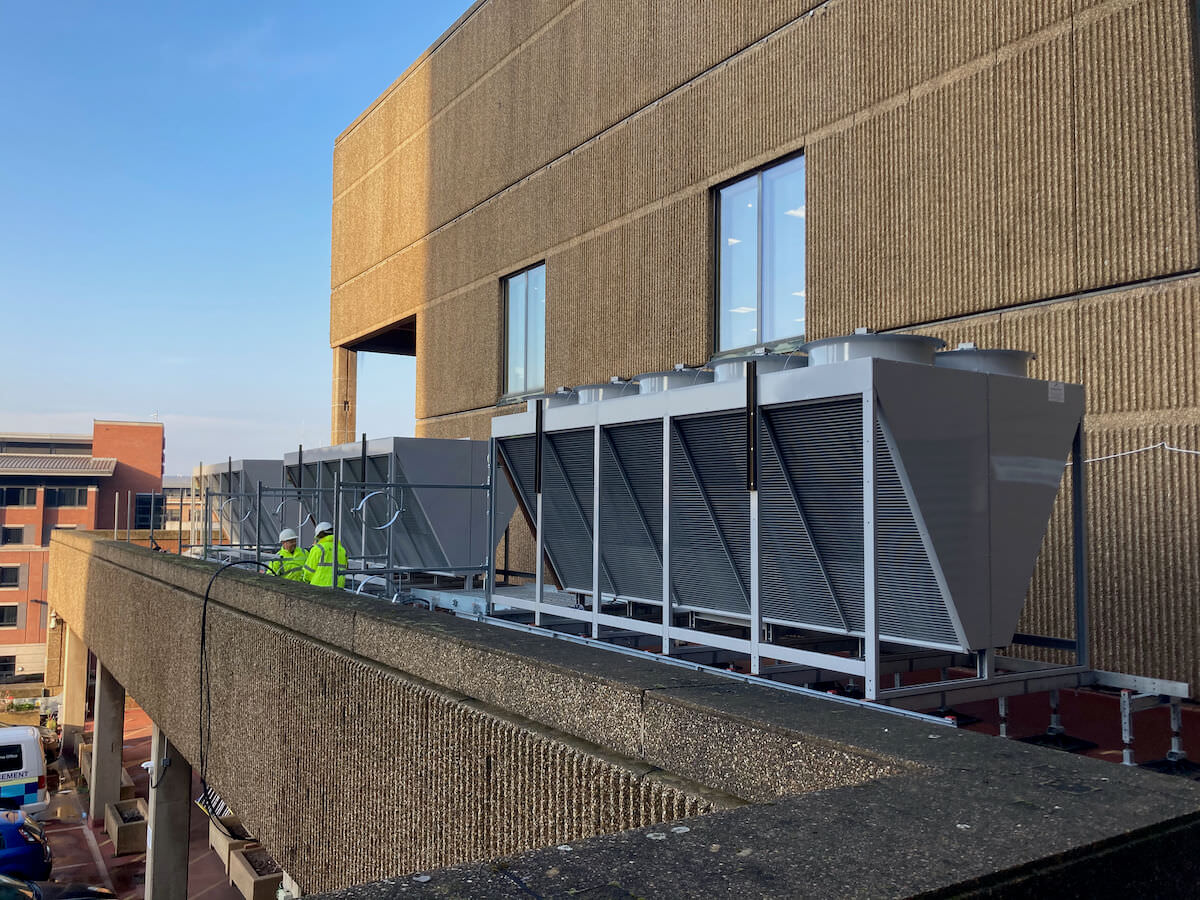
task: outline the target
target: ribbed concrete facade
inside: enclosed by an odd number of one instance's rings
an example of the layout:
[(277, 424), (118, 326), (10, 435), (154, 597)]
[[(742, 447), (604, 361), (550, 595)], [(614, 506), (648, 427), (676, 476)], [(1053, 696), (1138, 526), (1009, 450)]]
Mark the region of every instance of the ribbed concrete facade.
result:
[[(714, 187), (801, 149), (807, 160), (807, 337), (824, 337), (859, 328), (911, 330), (1038, 352), (1033, 374), (1086, 384), (1090, 456), (1104, 456), (1157, 443), (1200, 450), (1200, 379), (1195, 340), (1200, 311), (1194, 3), (1189, 0), (796, 0), (655, 4), (634, 0), (483, 0), (346, 130), (335, 143), (331, 344), (344, 349), (410, 319), (416, 326), (418, 434), (484, 437), (502, 390), (502, 277), (546, 260), (546, 385), (572, 385), (706, 360), (714, 350)], [(1200, 457), (1160, 449), (1090, 465), (1091, 590), (1097, 666), (1200, 683), (1200, 525)], [(1057, 533), (1049, 540), (1025, 624), (1067, 635), (1072, 627), (1047, 611), (1070, 577), (1065, 546)], [(353, 434), (352, 403), (335, 402), (334, 432)], [(347, 385), (345, 358), (338, 358), (337, 385)]]

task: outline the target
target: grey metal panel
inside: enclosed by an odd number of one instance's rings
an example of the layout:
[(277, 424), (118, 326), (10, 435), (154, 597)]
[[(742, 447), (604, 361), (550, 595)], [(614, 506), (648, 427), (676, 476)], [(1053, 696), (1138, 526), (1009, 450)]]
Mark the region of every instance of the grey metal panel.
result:
[(990, 508), (991, 596), (990, 647), (1010, 644), (1026, 596), (1077, 427), (1081, 424), (1084, 408), (1084, 390), (1076, 385), (996, 375), (988, 377), (990, 452)]
[(600, 524), (602, 553), (614, 581), (617, 593), (624, 597), (659, 601), (662, 596), (662, 420), (602, 428), (601, 455), (601, 509)]
[[(760, 547), (762, 554), (760, 585), (764, 616), (825, 628), (862, 633), (864, 626), (864, 575), (862, 448), (862, 398), (858, 396), (762, 409), (763, 426), (771, 428), (779, 445), (778, 459), (770, 441), (759, 441), (762, 466), (760, 485)], [(801, 523), (799, 513), (781, 478), (786, 473), (798, 495), (805, 522)]]
[(876, 578), (879, 633), (882, 638), (908, 643), (930, 643), (958, 646), (959, 639), (940, 585), (882, 428), (877, 422), (875, 431), (876, 546), (877, 550)]
[(679, 603), (697, 608), (749, 614), (750, 528), (749, 504), (746, 486), (745, 412), (674, 419), (671, 446), (671, 572), (688, 576), (673, 579)]
[(925, 528), (934, 551), (935, 564), (944, 579), (967, 647), (975, 649), (989, 646), (988, 519), (987, 458), (988, 442), (986, 374), (910, 365), (876, 360), (875, 383), (881, 414), (892, 437), (897, 466), (912, 493), (920, 522)]

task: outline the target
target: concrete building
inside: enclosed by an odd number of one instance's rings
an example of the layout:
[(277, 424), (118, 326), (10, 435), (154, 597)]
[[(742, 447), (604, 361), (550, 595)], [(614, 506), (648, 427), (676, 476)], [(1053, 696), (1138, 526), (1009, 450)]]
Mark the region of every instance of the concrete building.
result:
[[(1087, 385), (1089, 455), (1100, 457), (1153, 448), (1091, 464), (1088, 502), (1093, 655), (1097, 667), (1200, 683), (1200, 524), (1200, 456), (1176, 451), (1200, 449), (1200, 388), (1195, 341), (1200, 319), (1200, 228), (1198, 224), (1195, 8), (1185, 0), (971, 0), (931, 3), (849, 0), (659, 4), (622, 0), (483, 0), (463, 17), (342, 133), (335, 142), (332, 258), (333, 442), (353, 440), (357, 352), (416, 354), (418, 435), (485, 438), (491, 417), (519, 408), (522, 395), (708, 360), (716, 351), (837, 335), (863, 326), (1036, 351), (1035, 376)], [(1068, 509), (1062, 503), (1046, 544), (1023, 630), (1070, 636), (1074, 623), (1056, 620), (1050, 600), (1069, 590)]]
[(57, 530), (126, 527), (126, 517), (148, 506), (145, 499), (162, 488), (163, 426), (159, 423), (95, 421), (91, 435), (0, 433), (0, 678), (31, 680), (45, 679), (52, 691), (60, 682), (61, 632), (50, 619), (47, 597), (50, 535)]

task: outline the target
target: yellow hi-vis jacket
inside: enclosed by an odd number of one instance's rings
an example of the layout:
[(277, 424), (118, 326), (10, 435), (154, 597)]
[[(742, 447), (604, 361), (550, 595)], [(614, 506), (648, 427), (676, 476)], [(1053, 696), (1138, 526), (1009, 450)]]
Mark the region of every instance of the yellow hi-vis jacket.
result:
[(281, 547), (278, 552), (280, 559), (272, 560), (268, 566), (270, 574), (290, 580), (304, 582), (308, 580), (306, 565), (308, 551), (298, 545), (291, 553)]
[[(326, 535), (317, 542), (309, 551), (305, 564), (308, 581), (311, 585), (333, 587), (333, 550), (334, 544), (332, 535)], [(337, 562), (340, 572), (344, 572), (347, 566), (347, 554), (340, 542), (337, 546)], [(344, 587), (344, 577), (339, 574), (337, 587)]]

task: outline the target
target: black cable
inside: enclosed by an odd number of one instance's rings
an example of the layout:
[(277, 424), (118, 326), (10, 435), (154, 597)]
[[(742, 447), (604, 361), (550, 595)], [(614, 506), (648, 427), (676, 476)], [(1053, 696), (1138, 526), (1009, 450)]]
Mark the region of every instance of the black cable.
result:
[(207, 614), (211, 589), (217, 577), (227, 570), (236, 566), (251, 565), (270, 569), (266, 564), (256, 560), (238, 560), (223, 564), (213, 573), (208, 582), (203, 597), (201, 619), (201, 630), (199, 646), (200, 656), (199, 677), (200, 709), (198, 718), (199, 726), (199, 736), (200, 778), (202, 794), (207, 790), (208, 745), (211, 740), (211, 681), (207, 651)]

